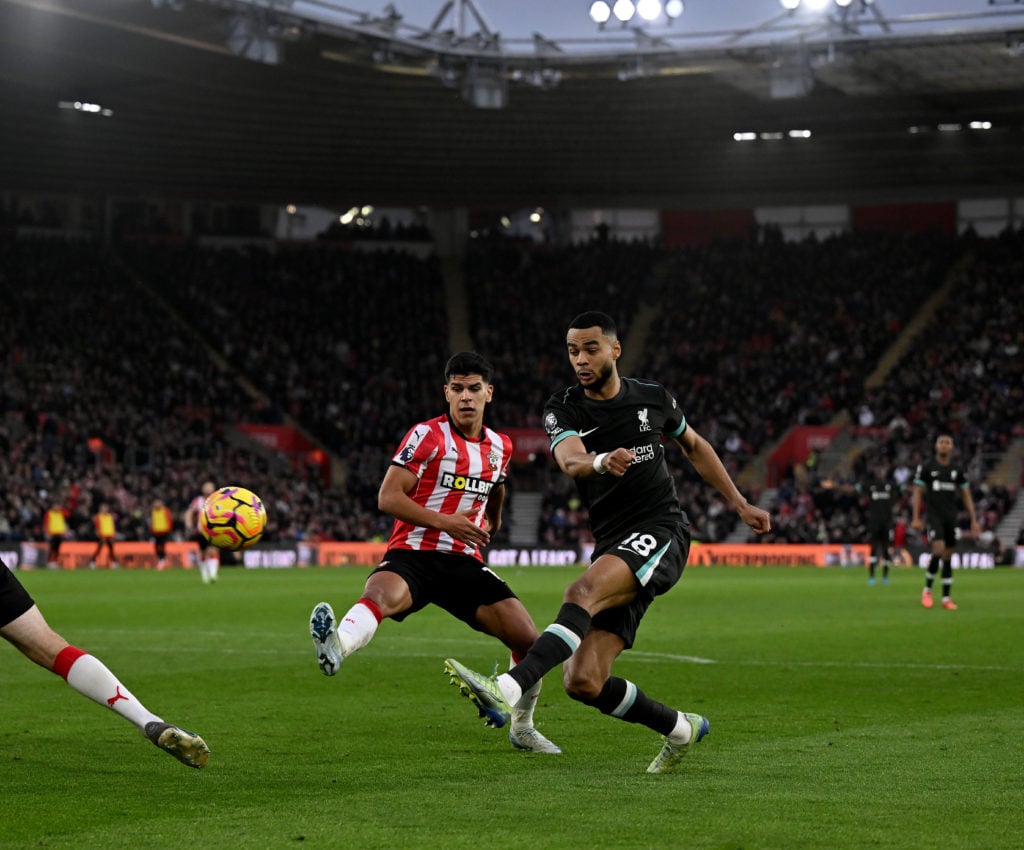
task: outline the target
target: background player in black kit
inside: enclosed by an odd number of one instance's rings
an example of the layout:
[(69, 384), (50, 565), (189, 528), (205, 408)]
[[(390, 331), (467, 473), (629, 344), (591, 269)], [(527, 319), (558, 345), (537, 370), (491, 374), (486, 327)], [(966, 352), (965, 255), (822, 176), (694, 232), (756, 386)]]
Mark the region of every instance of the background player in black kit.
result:
[[(957, 606), (951, 599), (952, 571), (951, 558), (956, 542), (958, 503), (961, 497), (970, 519), (971, 534), (977, 537), (980, 532), (968, 479), (961, 467), (952, 462), (954, 442), (950, 434), (939, 434), (935, 444), (935, 458), (919, 465), (913, 479), (912, 528), (923, 530), (927, 521), (927, 534), (932, 550), (921, 599), (923, 607), (933, 607), (932, 586), (941, 563), (942, 577), (942, 607), (948, 610), (956, 610)], [(925, 519), (921, 517), (922, 500), (926, 511)]]
[(880, 463), (871, 467), (870, 475), (864, 480), (853, 485), (837, 485), (828, 479), (822, 480), (822, 487), (848, 493), (853, 493), (869, 499), (867, 523), (868, 542), (870, 547), (868, 585), (875, 585), (877, 566), (882, 565), (882, 584), (889, 584), (889, 574), (892, 562), (891, 548), (894, 521), (893, 508), (900, 489), (896, 483), (889, 478), (886, 467)]
[(590, 568), (567, 588), (559, 614), (516, 667), (495, 679), (482, 676), (452, 658), (445, 662), (450, 676), (494, 726), (503, 726), (521, 693), (563, 661), (565, 687), (569, 696), (619, 719), (647, 726), (665, 736), (663, 748), (647, 770), (652, 773), (672, 772), (686, 752), (709, 731), (707, 718), (680, 712), (645, 695), (634, 683), (611, 675), (611, 666), (622, 651), (632, 646), (642, 616), (655, 597), (669, 590), (679, 580), (687, 559), (690, 540), (688, 519), (681, 509), (664, 458), (663, 436), (674, 441), (704, 479), (714, 486), (750, 527), (760, 534), (771, 529), (768, 513), (748, 503), (738, 490), (712, 447), (688, 425), (673, 396), (658, 383), (619, 377), (616, 362), (622, 351), (613, 320), (602, 312), (586, 312), (572, 321), (567, 336), (567, 351), (579, 383), (551, 397), (545, 409), (544, 423), (558, 467), (574, 479), (587, 508), (596, 543)]
[(869, 573), (868, 583), (874, 585), (876, 578), (876, 569), (880, 563), (882, 570), (882, 580), (884, 584), (889, 584), (889, 574), (892, 561), (891, 552), (893, 525), (893, 508), (900, 488), (889, 478), (884, 467), (878, 466), (873, 469), (871, 477), (855, 485), (855, 489), (861, 496), (867, 496), (870, 501), (868, 512), (868, 535), (870, 548)]

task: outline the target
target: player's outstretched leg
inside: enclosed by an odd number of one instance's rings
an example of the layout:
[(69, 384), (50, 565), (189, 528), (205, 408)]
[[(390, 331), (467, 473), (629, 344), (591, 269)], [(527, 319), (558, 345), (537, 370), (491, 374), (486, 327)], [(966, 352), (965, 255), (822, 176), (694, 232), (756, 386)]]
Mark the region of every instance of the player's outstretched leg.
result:
[(703, 739), (709, 732), (709, 721), (701, 715), (684, 713), (684, 717), (689, 727), (689, 735), (684, 739), (672, 735), (666, 736), (662, 750), (647, 769), (647, 773), (658, 774), (672, 773), (692, 747)]
[(336, 619), (332, 608), (328, 602), (321, 602), (314, 607), (309, 620), (310, 630), (319, 666), (324, 675), (331, 676), (335, 675), (339, 668), (344, 656), (341, 643), (336, 631)]
[(207, 763), (210, 753), (209, 747), (201, 737), (187, 730), (168, 723), (154, 721), (145, 725), (144, 735), (158, 747), (170, 754), (186, 765), (195, 768), (203, 768)]
[(444, 668), (449, 675), (451, 683), (457, 686), (461, 692), (477, 706), (480, 717), (485, 718), (485, 725), (495, 728), (503, 727), (508, 723), (513, 710), (497, 685), (496, 678), (484, 676), (466, 667), (454, 659), (445, 659)]

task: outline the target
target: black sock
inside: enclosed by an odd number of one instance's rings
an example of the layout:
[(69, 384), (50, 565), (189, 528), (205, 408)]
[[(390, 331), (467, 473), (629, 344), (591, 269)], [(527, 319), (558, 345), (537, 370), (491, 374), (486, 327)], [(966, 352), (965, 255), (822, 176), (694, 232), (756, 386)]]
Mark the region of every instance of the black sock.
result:
[(549, 671), (569, 658), (575, 651), (589, 629), (591, 618), (587, 611), (574, 603), (563, 603), (555, 621), (545, 629), (534, 643), (527, 654), (509, 673), (525, 692)]
[(610, 677), (605, 683), (599, 695), (593, 701), (579, 700), (596, 708), (604, 714), (616, 717), (627, 722), (643, 725), (663, 735), (669, 735), (675, 727), (678, 720), (678, 712), (674, 709), (650, 698), (634, 684), (622, 678)]
[(942, 580), (943, 598), (949, 598), (951, 594), (951, 588), (953, 580), (951, 561), (944, 559), (942, 562)]
[(931, 589), (937, 573), (938, 573), (940, 560), (939, 556), (933, 554), (930, 559), (926, 575), (925, 584), (926, 588)]

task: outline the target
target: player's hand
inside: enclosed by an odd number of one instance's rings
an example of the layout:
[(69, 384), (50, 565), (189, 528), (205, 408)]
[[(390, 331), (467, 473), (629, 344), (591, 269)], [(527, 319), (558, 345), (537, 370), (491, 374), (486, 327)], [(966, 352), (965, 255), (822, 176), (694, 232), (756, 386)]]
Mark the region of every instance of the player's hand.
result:
[(609, 473), (617, 477), (622, 477), (636, 459), (636, 454), (632, 450), (623, 448), (618, 448), (606, 455), (603, 464)]
[(924, 527), (924, 521), (920, 518), (912, 520), (911, 526), (914, 530), (919, 531), (923, 531)]
[(738, 512), (742, 520), (753, 530), (758, 534), (762, 534), (771, 530), (771, 523), (770, 514), (766, 511), (747, 502)]
[(475, 523), (473, 518), (479, 514), (480, 508), (461, 511), (447, 516), (447, 520), (442, 530), (446, 532), (454, 539), (466, 544), (474, 546), (483, 546), (488, 544), (490, 540), (490, 533)]

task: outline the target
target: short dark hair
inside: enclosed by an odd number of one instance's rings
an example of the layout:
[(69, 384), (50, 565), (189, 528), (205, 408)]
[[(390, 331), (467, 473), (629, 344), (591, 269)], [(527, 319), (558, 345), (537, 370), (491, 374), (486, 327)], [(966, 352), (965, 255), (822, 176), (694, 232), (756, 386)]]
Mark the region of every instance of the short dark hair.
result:
[(478, 353), (470, 351), (456, 353), (448, 361), (445, 367), (444, 377), (446, 384), (453, 375), (464, 375), (479, 374), (487, 384), (491, 384), (494, 371), (493, 365)]
[(573, 319), (569, 325), (569, 329), (584, 329), (596, 326), (600, 328), (603, 334), (610, 337), (617, 337), (617, 328), (615, 322), (608, 314), (598, 311), (587, 311), (580, 314)]

